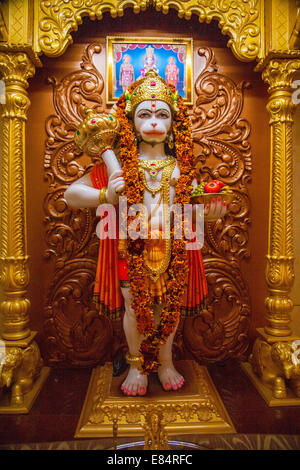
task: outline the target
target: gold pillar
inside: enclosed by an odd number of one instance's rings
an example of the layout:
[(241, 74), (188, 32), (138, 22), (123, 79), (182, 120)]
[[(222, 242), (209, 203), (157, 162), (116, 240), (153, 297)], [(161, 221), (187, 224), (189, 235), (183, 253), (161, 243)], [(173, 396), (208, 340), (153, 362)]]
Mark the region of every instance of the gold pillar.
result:
[(30, 302), (26, 297), (26, 291), (29, 280), (29, 275), (26, 239), (25, 173), (25, 124), (27, 113), (30, 103), (26, 89), (28, 85), (27, 78), (34, 76), (35, 68), (25, 53), (18, 52), (16, 53), (0, 53), (0, 75), (6, 86), (6, 103), (2, 106), (1, 121), (1, 204), (0, 223), (1, 227), (0, 242), (0, 282), (4, 295), (4, 299), (0, 304), (0, 313), (3, 317), (2, 338), (8, 340), (20, 340), (30, 336), (29, 323), (29, 314)]
[(296, 72), (300, 67), (300, 60), (275, 58), (269, 61), (263, 71), (262, 78), (268, 85), (269, 98), (267, 106), (270, 117), (271, 145), (271, 170), (269, 230), (266, 277), (269, 293), (265, 301), (267, 311), (265, 332), (271, 336), (284, 337), (291, 334), (290, 323), (290, 314), (293, 308), (293, 303), (289, 296), (294, 277), (293, 226), (293, 167), (292, 134), (293, 116), (295, 109), (295, 105), (292, 100), (292, 82)]
[(0, 404), (0, 412), (28, 412), (31, 405), (40, 387), (48, 372), (48, 368), (43, 368), (38, 346), (33, 340), (35, 333), (29, 330), (29, 316), (30, 302), (26, 295), (29, 281), (29, 274), (26, 233), (25, 174), (25, 124), (30, 103), (27, 92), (28, 79), (34, 75), (35, 67), (25, 52), (0, 52), (0, 78), (4, 81), (6, 88), (6, 101), (0, 108), (0, 177), (1, 184), (0, 201), (1, 205), (0, 218), (0, 285), (2, 293), (0, 305), (0, 314), (2, 318), (2, 339), (5, 343), (2, 347), (2, 367), (0, 373), (0, 392), (3, 387), (11, 388), (11, 398), (9, 403), (6, 396)]
[(269, 291), (265, 301), (267, 311), (265, 329), (257, 329), (261, 336), (256, 339), (248, 362), (241, 365), (266, 401), (269, 406), (300, 406), (300, 374), (299, 339), (295, 331), (291, 330), (290, 326), (293, 303), (289, 295), (294, 279), (293, 206), (293, 152), (292, 129), (295, 106), (292, 99), (293, 90), (292, 85), (296, 72), (300, 69), (300, 51), (290, 51), (285, 53), (273, 53), (279, 57), (272, 56), (258, 66), (258, 70), (262, 70), (262, 78), (268, 85), (269, 97), (267, 107), (270, 117), (271, 156), (268, 252), (266, 258), (266, 280)]

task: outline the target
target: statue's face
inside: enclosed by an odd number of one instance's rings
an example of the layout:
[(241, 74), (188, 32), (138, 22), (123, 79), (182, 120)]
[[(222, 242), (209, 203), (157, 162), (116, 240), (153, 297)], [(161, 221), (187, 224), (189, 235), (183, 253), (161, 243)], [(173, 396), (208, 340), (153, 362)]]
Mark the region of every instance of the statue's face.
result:
[(170, 108), (168, 104), (160, 100), (154, 101), (144, 101), (138, 105), (135, 111), (134, 120), (135, 129), (141, 136), (143, 141), (152, 144), (160, 143), (165, 141), (172, 124), (172, 117)]

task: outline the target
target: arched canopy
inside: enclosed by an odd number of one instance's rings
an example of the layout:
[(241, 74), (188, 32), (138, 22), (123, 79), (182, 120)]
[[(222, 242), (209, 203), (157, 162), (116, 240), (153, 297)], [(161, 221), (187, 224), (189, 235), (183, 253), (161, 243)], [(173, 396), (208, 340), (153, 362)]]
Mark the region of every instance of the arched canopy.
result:
[(261, 25), (263, 0), (252, 0), (233, 2), (226, 0), (220, 0), (212, 3), (205, 0), (155, 0), (151, 1), (147, 0), (84, 0), (78, 1), (52, 0), (42, 1), (39, 4), (35, 20), (35, 30), (36, 30), (34, 47), (35, 53), (54, 57), (62, 55), (72, 40), (71, 32), (78, 29), (78, 25), (82, 23), (82, 18), (87, 15), (92, 20), (101, 20), (105, 12), (110, 12), (112, 17), (123, 16), (125, 8), (132, 8), (135, 14), (145, 10), (152, 4), (157, 10), (167, 14), (170, 8), (176, 9), (180, 18), (190, 19), (192, 14), (196, 14), (201, 22), (209, 23), (216, 19), (223, 34), (230, 37), (228, 44), (237, 58), (243, 61), (250, 61), (262, 57), (262, 50), (261, 43), (262, 35)]

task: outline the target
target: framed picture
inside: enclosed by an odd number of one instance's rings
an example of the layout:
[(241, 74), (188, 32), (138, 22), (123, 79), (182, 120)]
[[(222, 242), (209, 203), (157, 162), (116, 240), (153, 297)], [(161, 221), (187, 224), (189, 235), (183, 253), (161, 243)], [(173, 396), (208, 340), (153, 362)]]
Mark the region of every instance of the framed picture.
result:
[(122, 37), (112, 37), (108, 36), (106, 44), (106, 94), (107, 104), (113, 104), (131, 84), (136, 80), (143, 77), (148, 70), (152, 68), (157, 71), (159, 75), (169, 83), (173, 84), (178, 92), (184, 99), (187, 104), (193, 104), (193, 88), (192, 84), (193, 70), (193, 47), (192, 38), (176, 39), (178, 38), (144, 38)]

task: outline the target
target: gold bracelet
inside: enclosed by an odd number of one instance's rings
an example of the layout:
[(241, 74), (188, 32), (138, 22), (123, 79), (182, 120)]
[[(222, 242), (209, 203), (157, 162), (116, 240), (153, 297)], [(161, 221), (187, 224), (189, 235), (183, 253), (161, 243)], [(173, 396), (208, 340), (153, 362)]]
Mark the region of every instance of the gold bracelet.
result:
[(106, 187), (102, 187), (104, 188), (100, 189), (99, 200), (100, 204), (104, 204), (107, 203), (106, 194), (107, 187), (106, 189)]
[(129, 365), (132, 366), (136, 367), (138, 370), (142, 371), (142, 367), (141, 356), (137, 355), (132, 355), (128, 352), (127, 351), (125, 358), (126, 356), (126, 360)]
[(118, 242), (118, 255), (119, 259), (126, 259), (127, 253), (127, 239), (119, 239)]

